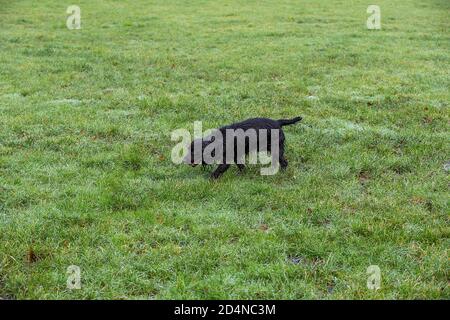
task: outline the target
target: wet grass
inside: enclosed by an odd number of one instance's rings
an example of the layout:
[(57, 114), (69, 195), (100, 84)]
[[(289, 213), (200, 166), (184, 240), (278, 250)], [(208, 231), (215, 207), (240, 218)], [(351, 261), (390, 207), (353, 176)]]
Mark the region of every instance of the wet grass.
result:
[[(448, 280), (449, 260), (448, 172), (442, 168), (449, 160), (448, 124), (449, 80), (449, 6), (447, 1), (378, 1), (382, 14), (382, 30), (370, 31), (365, 28), (367, 2), (305, 1), (151, 1), (78, 1), (82, 14), (82, 30), (66, 29), (66, 4), (51, 0), (36, 1), (0, 1), (0, 245), (0, 297), (52, 299), (143, 298), (367, 299), (449, 298)], [(254, 116), (281, 118), (303, 115), (302, 124), (286, 128), (288, 171), (271, 177), (260, 176), (256, 167), (239, 176), (235, 168), (213, 183), (202, 170), (172, 164), (170, 132), (178, 128), (192, 128), (193, 121), (201, 120), (207, 129)], [(82, 290), (66, 289), (67, 269), (71, 264), (81, 267)], [(381, 290), (368, 290), (366, 268), (378, 264), (382, 275)]]

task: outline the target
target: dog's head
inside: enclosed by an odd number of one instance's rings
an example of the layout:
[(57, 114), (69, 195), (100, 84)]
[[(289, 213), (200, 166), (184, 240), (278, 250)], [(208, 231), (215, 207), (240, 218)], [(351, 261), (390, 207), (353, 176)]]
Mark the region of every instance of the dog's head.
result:
[(193, 168), (199, 164), (206, 164), (203, 158), (203, 153), (204, 149), (210, 142), (209, 140), (199, 139), (194, 139), (188, 147), (187, 154), (182, 161), (186, 164), (190, 164)]

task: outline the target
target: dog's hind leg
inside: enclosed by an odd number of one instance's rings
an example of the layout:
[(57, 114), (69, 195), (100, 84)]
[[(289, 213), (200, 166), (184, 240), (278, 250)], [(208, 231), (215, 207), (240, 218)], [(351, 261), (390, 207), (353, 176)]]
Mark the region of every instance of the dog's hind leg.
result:
[(280, 139), (279, 148), (279, 163), (282, 170), (286, 170), (287, 166), (288, 166), (288, 162), (285, 157), (284, 154), (284, 136), (283, 139)]
[(211, 178), (214, 179), (218, 179), (223, 173), (229, 169), (230, 165), (228, 164), (220, 164), (215, 171), (211, 174)]
[(285, 158), (283, 154), (283, 157), (280, 153), (279, 159), (279, 163), (282, 170), (286, 170), (287, 166), (288, 166), (288, 162)]

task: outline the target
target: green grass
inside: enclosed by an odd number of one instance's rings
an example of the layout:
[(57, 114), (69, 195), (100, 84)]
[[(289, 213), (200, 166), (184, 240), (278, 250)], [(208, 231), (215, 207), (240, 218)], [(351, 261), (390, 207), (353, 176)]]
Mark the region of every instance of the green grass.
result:
[[(367, 8), (374, 1), (233, 1), (159, 1), (75, 1), (81, 8), (82, 30), (67, 30), (65, 1), (0, 1), (0, 297), (52, 299), (142, 298), (161, 299), (197, 298), (340, 299), (449, 299), (449, 239), (448, 174), (443, 167), (450, 159), (449, 128), (450, 4), (445, 0), (375, 1), (381, 7), (382, 31), (366, 30)], [(202, 119), (205, 129), (256, 116), (282, 118), (303, 115), (303, 123), (286, 128), (288, 172), (264, 177), (255, 166), (238, 177), (235, 167), (216, 182), (207, 180), (207, 171), (171, 163), (171, 130), (192, 127), (193, 121)], [(82, 290), (66, 290), (66, 271), (69, 264), (81, 267)], [(368, 265), (378, 265), (383, 273), (380, 291), (366, 289)]]

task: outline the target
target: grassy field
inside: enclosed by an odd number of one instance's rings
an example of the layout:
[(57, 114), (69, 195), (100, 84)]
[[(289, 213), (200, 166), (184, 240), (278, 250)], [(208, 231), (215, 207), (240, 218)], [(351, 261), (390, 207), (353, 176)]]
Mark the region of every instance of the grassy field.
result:
[[(369, 299), (449, 298), (449, 176), (444, 167), (450, 160), (449, 128), (450, 4), (447, 0), (305, 1), (213, 1), (199, 0), (111, 1), (0, 0), (0, 297), (4, 299), (177, 299), (181, 298)], [(303, 115), (303, 123), (286, 128), (288, 171), (272, 176), (261, 176), (257, 165), (239, 176), (235, 167), (216, 182), (207, 179), (207, 171), (171, 163), (171, 131), (180, 128), (192, 129), (194, 121), (202, 120), (205, 130), (254, 116), (284, 118)], [(367, 8), (371, 3), (380, 5), (382, 30), (366, 30)], [(82, 30), (66, 29), (66, 8), (74, 3), (80, 6)], [(81, 267), (81, 290), (66, 289), (67, 268), (71, 265)], [(368, 290), (366, 268), (377, 264), (381, 270), (381, 289)]]

